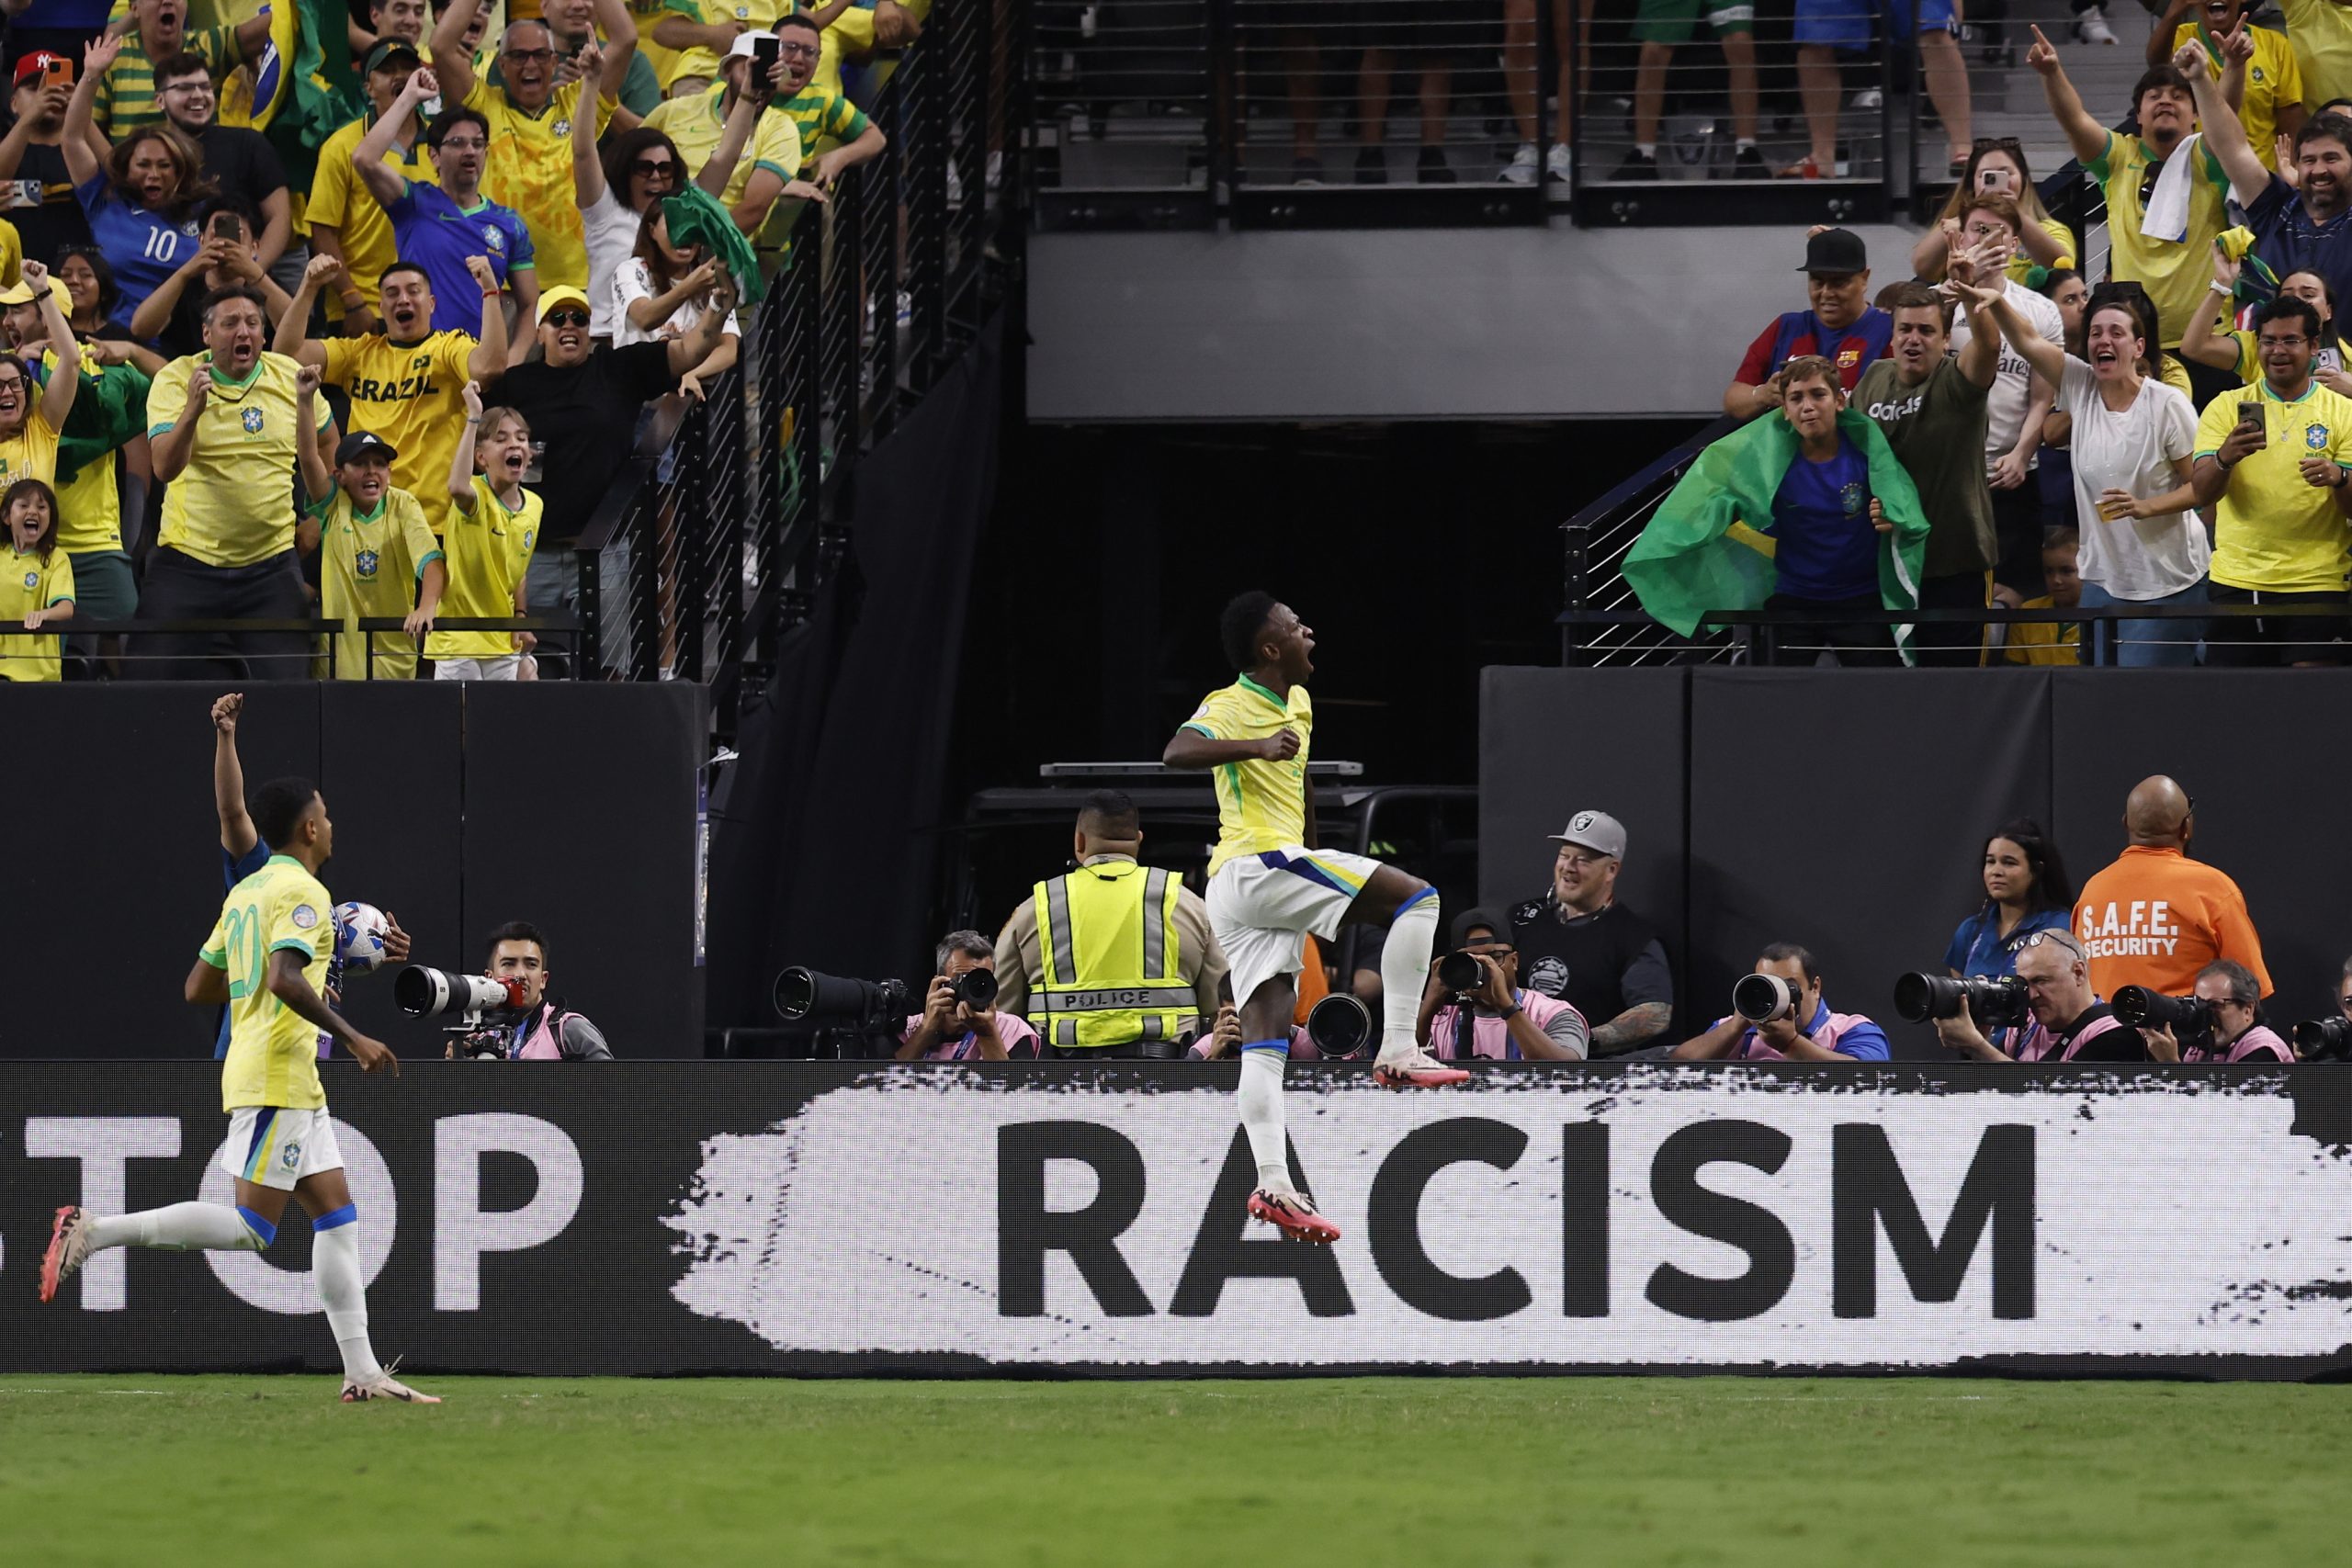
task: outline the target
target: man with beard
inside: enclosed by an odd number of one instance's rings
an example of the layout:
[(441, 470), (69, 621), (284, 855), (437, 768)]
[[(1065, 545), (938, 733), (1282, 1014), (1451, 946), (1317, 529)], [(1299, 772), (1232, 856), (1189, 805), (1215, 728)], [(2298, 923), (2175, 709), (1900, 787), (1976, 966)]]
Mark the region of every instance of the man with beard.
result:
[(507, 405), (520, 412), (545, 445), (542, 479), (536, 486), (546, 504), (536, 580), (529, 584), (531, 602), (543, 611), (570, 605), (577, 592), (576, 565), (570, 548), (605, 496), (614, 489), (633, 451), (639, 413), (647, 401), (676, 389), (681, 375), (706, 360), (719, 343), (735, 301), (731, 280), (721, 279), (713, 304), (692, 331), (675, 338), (616, 346), (597, 344), (590, 335), (589, 303), (582, 289), (551, 288), (541, 301), (537, 336), (543, 358), (510, 367), (498, 390)]
[[(2200, 73), (2192, 79), (2199, 113), (2208, 128), (2204, 141), (2229, 175), (2232, 194), (2246, 209), (2247, 225), (2256, 235), (2254, 253), (2280, 278), (2306, 270), (2322, 277), (2339, 301), (2352, 299), (2352, 122), (2335, 114), (2323, 115), (2301, 126), (2294, 140), (2297, 179), (2293, 184), (2264, 167), (2240, 123), (2228, 111), (2219, 88)], [(2222, 42), (2231, 50), (2243, 50), (2243, 29)], [(2193, 43), (2183, 47), (2183, 57), (2201, 48)]]
[(135, 0), (130, 11), (132, 27), (97, 85), (93, 110), (100, 158), (105, 155), (107, 142), (119, 142), (129, 132), (161, 122), (165, 117), (158, 97), (155, 63), (185, 51), (200, 58), (215, 82), (243, 62), (261, 56), (270, 39), (271, 16), (266, 8), (232, 28), (218, 27), (190, 31), (187, 30), (187, 0)]
[(504, 372), (508, 356), (506, 322), (491, 265), (481, 255), (465, 257), (471, 282), (480, 293), (480, 336), (430, 328), (435, 310), (432, 282), (422, 265), (402, 260), (387, 268), (379, 282), (382, 333), (320, 341), (303, 335), (313, 297), (341, 273), (341, 264), (329, 257), (312, 258), (293, 304), (278, 322), (276, 352), (322, 369), (325, 381), (344, 389), (351, 400), (351, 424), (382, 437), (393, 485), (417, 498), (435, 535), (441, 534), (449, 507), (446, 486), (440, 483), (464, 430), (463, 389), (469, 379), (486, 384)]
[[(6, 136), (0, 138), (0, 197), (7, 200), (4, 217), (17, 228), (26, 256), (53, 267), (64, 245), (91, 243), (91, 232), (61, 149), (65, 108), (70, 98), (73, 66), (64, 56), (38, 51), (17, 60), (10, 102), (12, 123)], [(63, 70), (63, 80), (48, 81), (52, 66)]]
[[(334, 424), (324, 402), (300, 386), (302, 366), (267, 351), (264, 296), (253, 288), (216, 290), (200, 309), (206, 349), (165, 365), (148, 393), (148, 417), (153, 473), (167, 485), (157, 547), (150, 556), (139, 610), (141, 620), (305, 618), (310, 604), (298, 566), (298, 525), (291, 482), (300, 442)], [(302, 633), (147, 635), (141, 652), (162, 655), (161, 673), (186, 676), (217, 672), (202, 660), (252, 659), (254, 678), (297, 678), (307, 670), (311, 639)], [(303, 524), (299, 530), (306, 547), (316, 536)]]
[[(421, 69), (413, 73), (390, 112), (381, 115), (352, 152), (351, 166), (390, 218), (399, 257), (420, 265), (431, 285), (433, 332), (463, 332), (474, 323), (472, 258), (487, 259), (494, 282), (478, 288), (494, 294), (502, 285), (512, 292), (518, 319), (529, 319), (541, 289), (533, 233), (518, 212), (481, 194), (489, 142), (489, 121), (473, 108), (452, 109), (434, 122), (428, 136), (438, 176), (438, 186), (410, 180), (385, 161), (398, 129), (418, 104), (440, 91), (432, 72)], [(513, 344), (513, 357), (519, 358), (526, 338)]]
[(450, 99), (484, 117), (490, 141), (482, 185), (494, 197), (521, 213), (530, 225), (544, 288), (562, 285), (583, 288), (589, 280), (584, 230), (573, 192), (571, 133), (574, 115), (593, 112), (601, 133), (627, 77), (638, 34), (621, 0), (593, 0), (596, 26), (607, 39), (598, 81), (558, 85), (557, 52), (552, 33), (544, 21), (519, 21), (508, 25), (496, 62), (503, 84), (495, 85), (477, 76), (462, 36), (486, 0), (453, 0), (440, 17), (430, 42), (435, 74)]
[(1512, 909), (1509, 935), (1528, 989), (1570, 1004), (1587, 1020), (1600, 1020), (1590, 1029), (1589, 1053), (1594, 1058), (1634, 1053), (1664, 1034), (1672, 1020), (1672, 978), (1662, 943), (1649, 926), (1613, 897), (1628, 838), (1622, 823), (1605, 811), (1577, 810), (1553, 840), (1557, 846), (1550, 891)]
[[(2167, 162), (2196, 129), (2196, 91), (2176, 65), (2158, 65), (2143, 73), (2132, 92), (2138, 133), (2111, 132), (2087, 111), (2060, 64), (2055, 49), (2036, 27), (2026, 62), (2041, 75), (2047, 104), (2077, 158), (2106, 193), (2112, 279), (2141, 282), (2157, 309), (2161, 348), (2177, 349), (2193, 311), (2217, 308), (2209, 292), (2211, 244), (2225, 225), (2223, 197), (2231, 179), (2216, 157), (2212, 135), (2200, 141), (2188, 169), (2168, 170)], [(2199, 388), (2208, 397), (2220, 389), (2220, 378), (2212, 377), (2211, 389)], [(2157, 204), (2159, 193), (2168, 190), (2175, 200)]]
[[(401, 454), (374, 433), (359, 431), (342, 438), (330, 468), (322, 443), (308, 443), (300, 457), (310, 515), (321, 528), (321, 595), (323, 616), (342, 626), (334, 635), (332, 673), (338, 679), (413, 679), (418, 667), (415, 639), (429, 632), (447, 580), (447, 560), (425, 520), (418, 497), (392, 483), (392, 466)], [(403, 617), (406, 638), (379, 633), (371, 639), (358, 629), (359, 618)], [(305, 366), (305, 378), (315, 378), (316, 369)]]
[(308, 252), (292, 239), (290, 199), (282, 165), (274, 148), (264, 135), (246, 127), (220, 125), (216, 118), (218, 96), (205, 60), (185, 50), (155, 63), (155, 80), (168, 122), (200, 149), (204, 175), (217, 185), (222, 197), (250, 208), (260, 222), (254, 241), (258, 263), (284, 289), (298, 282)]

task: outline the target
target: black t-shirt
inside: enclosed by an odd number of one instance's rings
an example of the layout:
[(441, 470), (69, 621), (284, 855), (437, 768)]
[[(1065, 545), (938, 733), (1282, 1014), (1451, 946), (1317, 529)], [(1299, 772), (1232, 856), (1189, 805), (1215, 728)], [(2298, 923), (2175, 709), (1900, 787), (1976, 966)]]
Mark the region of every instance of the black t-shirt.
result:
[[(2154, 1060), (2138, 1028), (2120, 1024), (2103, 1032), (2085, 1044), (2070, 1060), (2076, 1062), (2148, 1062)], [(2064, 1030), (2055, 1033), (2052, 1047), (2042, 1059), (2052, 1062), (2064, 1055), (2068, 1043), (2094, 1021), (2113, 1016), (2108, 1004), (2099, 1003), (2086, 1011)]]
[(11, 204), (0, 216), (18, 229), (25, 258), (53, 267), (59, 252), (67, 244), (90, 245), (93, 242), (85, 213), (74, 192), (73, 183), (60, 146), (33, 144), (26, 147), (15, 178), (6, 187)]
[(614, 484), (633, 451), (638, 419), (645, 403), (676, 388), (678, 377), (669, 367), (667, 343), (650, 342), (616, 348), (598, 344), (583, 365), (562, 369), (536, 361), (511, 368), (493, 387), (485, 400), (514, 407), (529, 423), (532, 440), (546, 443), (541, 480), (535, 488), (545, 502), (541, 549), (549, 542), (567, 544), (577, 537)]
[(258, 220), (265, 197), (288, 187), (282, 164), (266, 137), (248, 129), (210, 125), (197, 138), (203, 151), (205, 173), (218, 184), (221, 195), (239, 197), (251, 205)]
[(1560, 920), (1555, 898), (1549, 895), (1513, 908), (1511, 938), (1517, 949), (1522, 987), (1573, 1005), (1595, 1030), (1641, 1004), (1672, 1001), (1672, 982), (1663, 946), (1652, 929), (1622, 904), (1613, 902), (1594, 914)]

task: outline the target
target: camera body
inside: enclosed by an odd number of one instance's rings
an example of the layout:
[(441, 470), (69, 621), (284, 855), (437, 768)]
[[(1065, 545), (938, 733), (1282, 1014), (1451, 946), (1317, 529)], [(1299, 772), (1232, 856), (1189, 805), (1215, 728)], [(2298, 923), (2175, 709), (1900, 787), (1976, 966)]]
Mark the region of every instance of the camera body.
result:
[(1736, 984), (1733, 994), (1733, 1010), (1752, 1024), (1768, 1022), (1793, 1014), (1802, 998), (1802, 987), (1796, 983), (1778, 976), (1760, 974), (1743, 976)]
[(1894, 994), (1897, 1014), (1912, 1023), (1960, 1017), (1963, 998), (1971, 1019), (1982, 1028), (2024, 1027), (2030, 1020), (2025, 983), (2015, 976), (1959, 978), (1913, 972), (1898, 978)]
[(2129, 986), (2118, 988), (2111, 1004), (2114, 1016), (2131, 1026), (2151, 1025), (2170, 1028), (2176, 1034), (2203, 1037), (2213, 1032), (2213, 1008), (2211, 1002), (2197, 997), (2173, 998), (2143, 987)]
[(2352, 1019), (2336, 1016), (2320, 1020), (2301, 1021), (2294, 1024), (2290, 1032), (2298, 1058), (2309, 1061), (2352, 1061)]

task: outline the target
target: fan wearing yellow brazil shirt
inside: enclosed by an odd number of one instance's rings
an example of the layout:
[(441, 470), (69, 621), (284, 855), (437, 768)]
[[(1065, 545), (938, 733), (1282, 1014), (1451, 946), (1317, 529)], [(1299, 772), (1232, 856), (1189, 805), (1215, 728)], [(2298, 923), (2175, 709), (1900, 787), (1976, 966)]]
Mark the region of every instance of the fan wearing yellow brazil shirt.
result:
[[(331, 468), (322, 444), (313, 442), (301, 459), (310, 514), (321, 525), (321, 592), (323, 615), (343, 625), (334, 636), (333, 674), (339, 679), (411, 679), (417, 673), (418, 640), (429, 631), (448, 578), (444, 553), (430, 529), (416, 497), (391, 483), (396, 449), (372, 432), (355, 431), (337, 445)], [(356, 623), (362, 618), (401, 618), (405, 635), (362, 633)]]
[(398, 453), (391, 482), (421, 503), (434, 533), (440, 534), (447, 519), (447, 497), (441, 480), (467, 434), (461, 391), (468, 380), (485, 383), (504, 372), (510, 350), (496, 275), (486, 256), (466, 256), (466, 269), (481, 294), (479, 335), (430, 329), (437, 306), (429, 273), (415, 262), (395, 262), (385, 269), (377, 284), (382, 332), (321, 341), (304, 336), (314, 297), (342, 275), (343, 264), (329, 256), (311, 257), (291, 306), (278, 321), (275, 352), (321, 368), (326, 382), (343, 389), (350, 399), (352, 428), (374, 432)]
[[(467, 412), (465, 430), (474, 442), (455, 454), (446, 480), (452, 505), (443, 540), (448, 564), (449, 588), (439, 608), (450, 618), (492, 618), (526, 615), (526, 581), (542, 522), (543, 500), (521, 484), (529, 459), (530, 430), (525, 417), (511, 408), (483, 409), (479, 385), (468, 381), (461, 392)], [(527, 656), (537, 638), (528, 631), (434, 631), (425, 649), (438, 680), (514, 680), (535, 678), (535, 665)]]
[(439, 1402), (394, 1380), (376, 1359), (368, 1338), (364, 1266), (353, 1199), (317, 1066), (321, 1032), (342, 1043), (367, 1073), (400, 1067), (394, 1054), (328, 1007), (321, 995), (336, 943), (333, 905), (318, 876), (334, 852), (333, 825), (315, 784), (288, 777), (265, 784), (253, 795), (249, 815), (271, 854), (259, 869), (235, 884), (184, 984), (184, 998), (195, 1006), (229, 1009), (230, 1043), (222, 1066), (222, 1104), (232, 1122), (218, 1161), (234, 1179), (234, 1205), (193, 1201), (106, 1217), (72, 1205), (57, 1210), (39, 1275), (38, 1297), (46, 1303), (95, 1251), (129, 1246), (179, 1251), (264, 1251), (273, 1243), (288, 1198), (298, 1196), (312, 1227), (312, 1278), (344, 1365), (342, 1401)]
[(1416, 1040), (1419, 1000), (1427, 977), (1439, 912), (1438, 893), (1424, 881), (1362, 855), (1315, 848), (1314, 801), (1307, 769), (1313, 715), (1305, 682), (1313, 671), (1314, 634), (1290, 607), (1258, 591), (1234, 598), (1222, 614), (1221, 637), (1229, 666), (1241, 671), (1235, 683), (1209, 694), (1167, 745), (1161, 761), (1170, 767), (1211, 770), (1218, 808), (1219, 839), (1211, 861), (1207, 908), (1215, 934), (1227, 955), (1243, 1032), (1238, 1111), (1259, 1172), (1247, 1212), (1294, 1239), (1329, 1244), (1340, 1233), (1290, 1180), (1281, 1089), (1306, 933), (1329, 941), (1344, 923), (1388, 926), (1381, 959), (1385, 1016), (1374, 1080), (1389, 1087), (1433, 1087), (1464, 1081), (1469, 1074), (1430, 1058)]
[[(19, 479), (0, 493), (0, 518), (5, 518), (7, 547), (0, 552), (0, 627), (22, 626), (26, 633), (74, 618), (76, 592), (72, 559), (58, 542), (58, 507), (51, 489), (39, 479)], [(56, 682), (61, 678), (62, 663), (57, 637), (0, 634), (0, 680), (25, 682)]]
[(597, 28), (605, 38), (597, 80), (556, 85), (554, 42), (544, 21), (511, 22), (501, 41), (497, 63), (503, 84), (494, 87), (478, 76), (461, 38), (486, 0), (452, 0), (441, 15), (431, 39), (434, 75), (445, 103), (460, 103), (483, 114), (489, 123), (489, 145), (481, 188), (492, 199), (516, 210), (528, 224), (541, 288), (588, 286), (589, 273), (583, 225), (574, 197), (570, 135), (575, 114), (594, 113), (600, 133), (613, 114), (636, 47), (637, 30), (622, 0), (594, 0)]

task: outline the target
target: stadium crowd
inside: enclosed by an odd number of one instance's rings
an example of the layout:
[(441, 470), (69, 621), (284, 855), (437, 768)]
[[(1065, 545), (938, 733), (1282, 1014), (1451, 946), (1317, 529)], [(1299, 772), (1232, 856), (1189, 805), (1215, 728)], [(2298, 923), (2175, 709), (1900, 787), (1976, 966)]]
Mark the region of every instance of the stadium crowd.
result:
[[(535, 673), (528, 630), (435, 630), (435, 619), (500, 620), (576, 609), (576, 542), (650, 425), (736, 365), (748, 297), (816, 232), (836, 182), (886, 144), (864, 109), (922, 25), (928, 0), (832, 0), (811, 13), (782, 0), (369, 0), (366, 19), (305, 0), (231, 25), (192, 26), (187, 0), (39, 0), (9, 6), (10, 124), (0, 142), (0, 502), (17, 563), (0, 581), (1, 680), (58, 680), (62, 641), (107, 672), (192, 677), (221, 673), (413, 677), (518, 679)], [(123, 638), (73, 637), (71, 624), (286, 622), (320, 616), (344, 627), (331, 640), (288, 630), (163, 631)], [(363, 617), (401, 618), (405, 633), (363, 635)]]
[[(2123, 807), (2124, 846), (2077, 891), (2055, 841), (2030, 818), (2001, 823), (1982, 842), (1983, 902), (1959, 922), (1939, 962), (1924, 953), (1914, 1008), (1896, 1000), (1956, 1058), (2031, 1062), (2274, 1063), (2352, 1056), (2352, 958), (2339, 977), (2338, 1017), (2287, 1040), (2262, 1008), (2273, 987), (2246, 900), (2228, 874), (2190, 856), (2196, 802), (2172, 779), (2157, 775), (2134, 787)], [(1433, 960), (1419, 1003), (1418, 1043), (1440, 1060), (1780, 1060), (1829, 1064), (1888, 1060), (1891, 1042), (1879, 1021), (1833, 1008), (1819, 960), (1795, 940), (1765, 945), (1722, 1015), (1680, 1043), (1671, 1038), (1675, 988), (1666, 949), (1654, 929), (1615, 897), (1628, 834), (1609, 812), (1581, 809), (1554, 836), (1550, 886), (1506, 912), (1473, 908), (1452, 918), (1447, 950)], [(1072, 871), (1038, 882), (995, 938), (967, 929), (944, 936), (921, 1011), (905, 1019), (894, 1053), (901, 1061), (1231, 1057), (1242, 1042), (1226, 961), (1199, 897), (1174, 874), (1139, 863), (1143, 823), (1127, 795), (1102, 790), (1088, 797), (1075, 823)], [(1377, 971), (1343, 989), (1311, 939), (1288, 1054), (1302, 1060), (1368, 1055), (1377, 1044)]]
[[(2230, 0), (2185, 21), (2178, 3), (2159, 21), (2131, 102), (2086, 108), (2039, 30), (2028, 56), (2056, 124), (2106, 200), (2109, 277), (2095, 285), (2076, 268), (2074, 235), (2048, 211), (2015, 140), (1977, 141), (1940, 216), (1905, 259), (1910, 276), (1875, 289), (1863, 241), (1840, 228), (1815, 229), (1804, 243), (1805, 305), (1764, 326), (1732, 376), (1723, 408), (1749, 423), (1702, 455), (1627, 556), (1624, 573), (1653, 616), (1688, 637), (1712, 610), (1802, 610), (1811, 635), (1789, 635), (1773, 651), (1777, 662), (2314, 666), (2343, 663), (2352, 545), (2352, 389), (2335, 313), (2352, 285), (2352, 99), (2326, 99), (2306, 116), (2295, 50)], [(1995, 605), (2048, 613), (2035, 620), (1986, 626), (1965, 614)], [(2286, 614), (2199, 617), (2207, 604), (2276, 606)], [(1948, 614), (1898, 628), (1883, 614), (1913, 609)], [(2086, 640), (2069, 609), (2109, 612)]]

